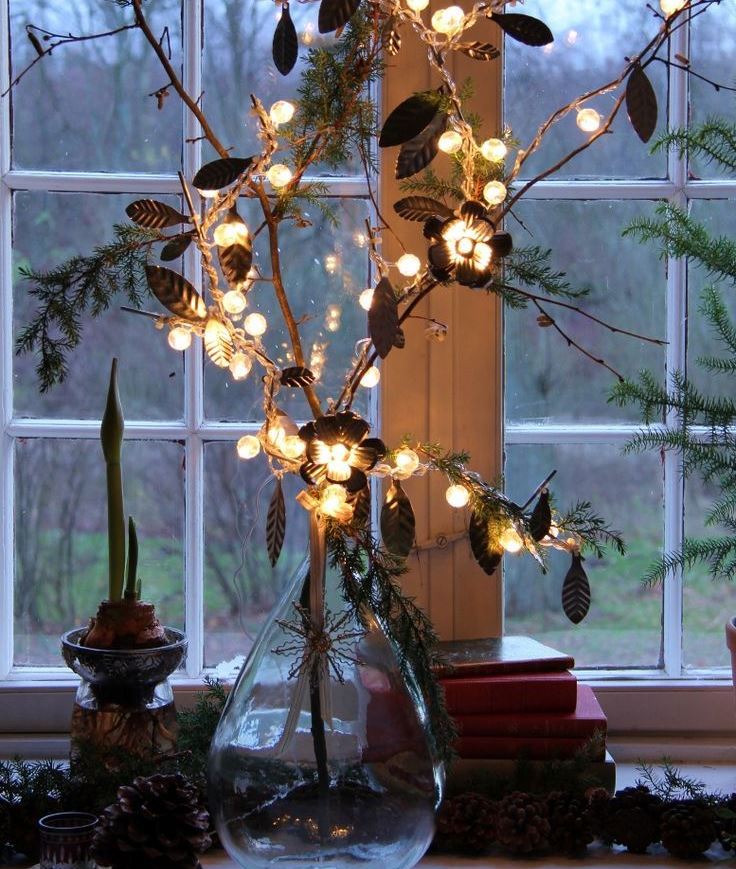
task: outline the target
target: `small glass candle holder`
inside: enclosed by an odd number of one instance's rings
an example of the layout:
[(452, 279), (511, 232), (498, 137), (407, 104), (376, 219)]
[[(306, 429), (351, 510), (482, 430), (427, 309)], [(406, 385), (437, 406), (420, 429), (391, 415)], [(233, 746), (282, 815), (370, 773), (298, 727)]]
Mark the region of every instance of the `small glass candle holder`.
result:
[(91, 854), (91, 848), (98, 819), (96, 815), (80, 812), (62, 812), (48, 815), (40, 819), (38, 823), (40, 834), (40, 869), (97, 869), (97, 865)]

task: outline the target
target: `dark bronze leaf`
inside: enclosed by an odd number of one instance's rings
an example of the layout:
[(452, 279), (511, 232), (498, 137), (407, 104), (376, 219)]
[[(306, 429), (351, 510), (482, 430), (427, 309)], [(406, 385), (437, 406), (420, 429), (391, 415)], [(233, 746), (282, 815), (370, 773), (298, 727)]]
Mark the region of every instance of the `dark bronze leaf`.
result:
[(443, 112), (438, 112), (430, 123), (419, 135), (407, 142), (401, 147), (396, 164), (395, 177), (400, 180), (411, 176), (419, 172), (428, 166), (438, 153), (438, 142), (448, 123), (448, 116)]
[(206, 319), (207, 315), (207, 308), (203, 299), (190, 283), (183, 277), (177, 273), (165, 267), (146, 265), (145, 270), (148, 283), (151, 290), (161, 303), (177, 316), (194, 321)]
[(283, 368), (280, 378), (281, 385), (285, 387), (304, 387), (310, 385), (315, 382), (315, 375), (311, 370), (305, 367), (298, 366)]
[(549, 499), (549, 494), (547, 490), (543, 490), (540, 494), (538, 501), (531, 515), (529, 522), (529, 528), (532, 538), (537, 542), (543, 539), (549, 532), (552, 520)]
[(189, 218), (172, 207), (162, 202), (151, 199), (141, 199), (130, 203), (125, 209), (127, 216), (137, 224), (144, 227), (159, 229), (189, 222)]
[(470, 43), (463, 43), (455, 46), (456, 49), (473, 59), (484, 61), (490, 61), (500, 57), (500, 51), (490, 43), (475, 41)]
[(246, 280), (252, 264), (252, 247), (249, 239), (247, 244), (236, 244), (225, 247), (218, 247), (218, 259), (223, 274), (228, 284), (234, 288)]
[(33, 31), (27, 28), (26, 33), (27, 36), (38, 56), (43, 57), (44, 53), (44, 49), (40, 41)]
[(405, 219), (415, 221), (425, 221), (434, 216), (447, 218), (453, 216), (453, 211), (447, 206), (438, 200), (425, 196), (413, 195), (401, 199), (394, 204), (394, 209), (398, 215)]
[(280, 73), (285, 76), (295, 67), (298, 57), (298, 39), (296, 29), (290, 14), (288, 3), (285, 3), (282, 8), (282, 13), (274, 33), (272, 45), (272, 55), (275, 66)]
[(370, 518), (370, 512), (371, 502), (369, 485), (367, 485), (357, 493), (353, 505), (353, 524), (359, 527), (364, 527), (368, 522)]
[(162, 261), (170, 261), (178, 259), (188, 248), (192, 241), (192, 234), (186, 233), (171, 238), (162, 248), (159, 255)]
[(580, 623), (589, 611), (591, 599), (590, 587), (588, 578), (582, 564), (583, 559), (579, 553), (573, 553), (571, 566), (563, 582), (561, 598), (563, 611), (570, 621), (574, 624)]
[(398, 328), (393, 341), (393, 346), (398, 349), (403, 349), (406, 344), (406, 337), (403, 328)]
[(385, 358), (393, 347), (396, 334), (399, 327), (398, 306), (393, 286), (387, 277), (383, 277), (375, 288), (368, 313), (368, 332), (376, 351), (381, 358)]
[(486, 574), (492, 575), (501, 562), (503, 553), (503, 549), (499, 546), (492, 545), (488, 521), (480, 516), (475, 512), (471, 512), (469, 528), (469, 536), (472, 552), (476, 561)]
[(277, 562), (283, 545), (285, 534), (286, 517), (285, 502), (281, 479), (277, 477), (274, 491), (268, 508), (266, 528), (266, 539), (269, 558), (272, 568)]
[(658, 115), (658, 107), (656, 94), (650, 81), (640, 64), (636, 63), (628, 78), (625, 96), (628, 116), (634, 130), (643, 143), (648, 143), (656, 128)]
[(246, 171), (253, 162), (253, 158), (228, 157), (215, 160), (202, 166), (195, 175), (192, 183), (199, 190), (219, 190), (233, 183), (240, 175)]
[(410, 501), (399, 481), (394, 481), (387, 493), (381, 512), (380, 521), (383, 543), (387, 550), (398, 557), (405, 558), (409, 555), (413, 545), (415, 536), (415, 515)]
[(330, 33), (345, 25), (352, 17), (357, 10), (361, 0), (321, 0), (318, 16), (318, 29), (321, 34)]
[(506, 34), (517, 41), (530, 46), (543, 46), (554, 42), (554, 37), (548, 26), (540, 20), (532, 16), (516, 13), (499, 13), (493, 12), (491, 20), (497, 23)]
[(432, 122), (438, 112), (442, 98), (440, 92), (436, 90), (417, 92), (399, 104), (389, 115), (384, 123), (379, 139), (379, 147), (389, 147), (403, 144), (415, 138)]

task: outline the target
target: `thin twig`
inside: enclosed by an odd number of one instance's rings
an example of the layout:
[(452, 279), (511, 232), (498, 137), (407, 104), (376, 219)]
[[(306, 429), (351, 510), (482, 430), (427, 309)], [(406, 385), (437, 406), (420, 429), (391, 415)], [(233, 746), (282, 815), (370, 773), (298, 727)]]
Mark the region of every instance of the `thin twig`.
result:
[(662, 63), (669, 67), (684, 71), (690, 76), (700, 80), (712, 86), (717, 91), (721, 91), (736, 92), (736, 87), (729, 86), (711, 79), (693, 70), (690, 65), (682, 64), (657, 56), (654, 56), (651, 61), (657, 61)]
[(528, 508), (536, 496), (545, 489), (558, 471), (554, 468), (547, 476), (535, 489), (524, 504), (520, 508), (522, 512)]

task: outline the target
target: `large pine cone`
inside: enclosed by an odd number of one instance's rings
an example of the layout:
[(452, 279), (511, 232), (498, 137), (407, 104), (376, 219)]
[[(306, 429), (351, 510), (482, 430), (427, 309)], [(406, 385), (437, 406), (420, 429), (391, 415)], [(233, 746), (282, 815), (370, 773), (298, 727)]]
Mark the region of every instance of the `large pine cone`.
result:
[(717, 837), (717, 833), (713, 809), (704, 801), (692, 799), (675, 802), (663, 811), (661, 822), (661, 841), (665, 848), (674, 856), (685, 859), (697, 857), (707, 850)]
[(550, 846), (555, 852), (571, 856), (577, 856), (586, 850), (588, 844), (593, 841), (594, 836), (588, 801), (584, 798), (571, 793), (556, 791), (547, 795), (547, 803), (550, 827)]
[(209, 815), (202, 802), (199, 790), (181, 774), (169, 775), (156, 774), (149, 778), (137, 777), (131, 786), (119, 787), (117, 801), (105, 809), (96, 832), (93, 849), (95, 857), (100, 864), (118, 869), (196, 869), (200, 866), (198, 856), (210, 847), (209, 826)]
[(622, 844), (630, 851), (636, 853), (645, 853), (649, 845), (660, 840), (660, 822), (663, 805), (660, 798), (642, 784), (617, 791), (614, 797), (608, 801), (599, 823), (598, 834), (604, 842)]
[(496, 804), (486, 797), (478, 793), (468, 792), (446, 800), (442, 803), (437, 819), (437, 827), (436, 846), (442, 849), (465, 851), (471, 853), (483, 853), (493, 844), (495, 837)]
[(496, 837), (499, 844), (504, 848), (514, 854), (526, 854), (545, 850), (549, 847), (550, 827), (547, 806), (545, 801), (527, 793), (517, 791), (506, 796), (497, 804), (496, 825)]

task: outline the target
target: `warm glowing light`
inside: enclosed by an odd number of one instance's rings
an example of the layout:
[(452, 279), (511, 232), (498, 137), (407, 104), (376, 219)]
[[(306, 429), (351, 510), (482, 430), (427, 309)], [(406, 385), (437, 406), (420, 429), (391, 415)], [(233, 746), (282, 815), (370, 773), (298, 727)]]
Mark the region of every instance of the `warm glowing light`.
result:
[(306, 445), (302, 439), (297, 435), (289, 435), (284, 439), (283, 448), (283, 453), (286, 457), (294, 460), (298, 459), (304, 454)]
[(313, 43), (314, 39), (314, 26), (311, 22), (306, 25), (305, 29), (300, 35), (300, 39), (304, 45), (309, 45)]
[(368, 242), (368, 237), (366, 233), (359, 231), (355, 231), (352, 236), (354, 244), (359, 248), (365, 248)]
[(347, 460), (350, 451), (344, 444), (338, 443), (330, 447), (330, 460), (333, 461), (343, 462)]
[(226, 217), (214, 230), (213, 237), (216, 244), (220, 247), (229, 247), (237, 244), (244, 245), (248, 243), (249, 238), (249, 234), (247, 226), (244, 220), (236, 213), (229, 212)]
[(326, 487), (321, 494), (320, 505), (320, 511), (325, 514), (337, 518), (343, 512), (342, 508), (346, 505), (347, 493), (343, 486), (337, 484), (333, 484)]
[(213, 199), (218, 195), (219, 191), (217, 190), (199, 190), (200, 196), (205, 199)]
[(432, 15), (431, 22), (432, 28), (439, 33), (447, 35), (452, 35), (461, 30), (465, 19), (465, 14), (460, 6), (450, 6), (437, 11)]
[(326, 255), (324, 259), (324, 268), (328, 274), (333, 274), (337, 271), (339, 263), (339, 259), (337, 255), (333, 253)]
[(235, 290), (229, 290), (223, 296), (222, 301), (223, 307), (227, 313), (235, 315), (241, 314), (247, 305), (245, 296), (242, 292)]
[(592, 108), (585, 108), (578, 111), (576, 122), (579, 129), (585, 132), (595, 132), (600, 128), (601, 122), (601, 116), (598, 111)]
[(404, 277), (413, 277), (419, 272), (421, 265), (419, 258), (415, 254), (405, 253), (398, 260), (396, 264), (398, 270)]
[(467, 505), (470, 495), (468, 490), (464, 485), (456, 484), (448, 487), (445, 494), (446, 500), (451, 507), (459, 509)]
[(407, 0), (407, 7), (413, 11), (417, 13), (422, 11), (427, 8), (429, 4), (429, 0)]
[(660, 7), (663, 13), (668, 17), (683, 9), (687, 4), (687, 0), (660, 0)]
[(271, 184), (275, 188), (281, 188), (289, 184), (293, 176), (292, 170), (286, 164), (274, 164), (267, 171), (266, 176)]
[(366, 388), (372, 388), (376, 386), (380, 380), (381, 372), (376, 366), (372, 366), (366, 370), (360, 381), (360, 385)]
[(205, 345), (208, 349), (208, 354), (212, 362), (219, 367), (223, 368), (227, 368), (229, 363), (225, 353), (220, 351), (221, 346), (230, 344), (229, 335), (228, 331), (224, 324), (214, 318), (210, 318), (207, 322), (204, 333)]
[(405, 473), (411, 474), (419, 467), (419, 457), (414, 450), (405, 447), (400, 449), (396, 454), (395, 459), (396, 468)]
[(173, 327), (169, 333), (168, 338), (169, 346), (173, 349), (179, 351), (184, 351), (191, 345), (192, 337), (190, 330), (182, 327)]
[(565, 37), (565, 43), (569, 46), (574, 46), (578, 42), (579, 36), (578, 31), (574, 29), (570, 29)]
[(245, 435), (238, 440), (236, 448), (237, 448), (238, 456), (242, 459), (251, 459), (258, 455), (260, 451), (260, 443), (258, 438), (252, 435)]
[(463, 139), (460, 133), (454, 130), (448, 130), (441, 135), (438, 142), (438, 146), (440, 150), (448, 154), (456, 153), (462, 146)]
[(502, 182), (493, 180), (495, 181), (490, 181), (484, 186), (483, 193), (483, 197), (489, 205), (494, 206), (503, 203), (507, 195), (507, 188)]
[(504, 550), (510, 553), (518, 553), (523, 547), (523, 540), (515, 528), (511, 526), (503, 531), (499, 539), (500, 544)]
[(559, 536), (560, 530), (556, 524), (552, 523), (550, 526), (548, 533), (548, 536), (552, 538), (556, 538)]
[(506, 144), (502, 140), (495, 138), (490, 138), (481, 143), (480, 150), (483, 158), (491, 162), (499, 162), (504, 159), (508, 151)]
[(473, 251), (475, 244), (474, 240), (468, 236), (462, 236), (457, 243), (456, 248), (458, 253), (465, 256), (469, 255)]
[(252, 364), (251, 358), (243, 353), (239, 352), (234, 354), (230, 362), (229, 367), (234, 379), (237, 381), (245, 379), (251, 370)]
[(269, 115), (274, 125), (278, 125), (288, 123), (293, 118), (296, 108), (294, 104), (285, 100), (279, 100), (272, 105), (269, 111)]
[(359, 299), (359, 303), (360, 307), (367, 311), (370, 310), (374, 292), (373, 288), (367, 288), (360, 293)]
[(254, 337), (258, 337), (264, 334), (267, 329), (267, 320), (262, 314), (254, 312), (248, 315), (244, 320), (243, 327), (248, 334)]

